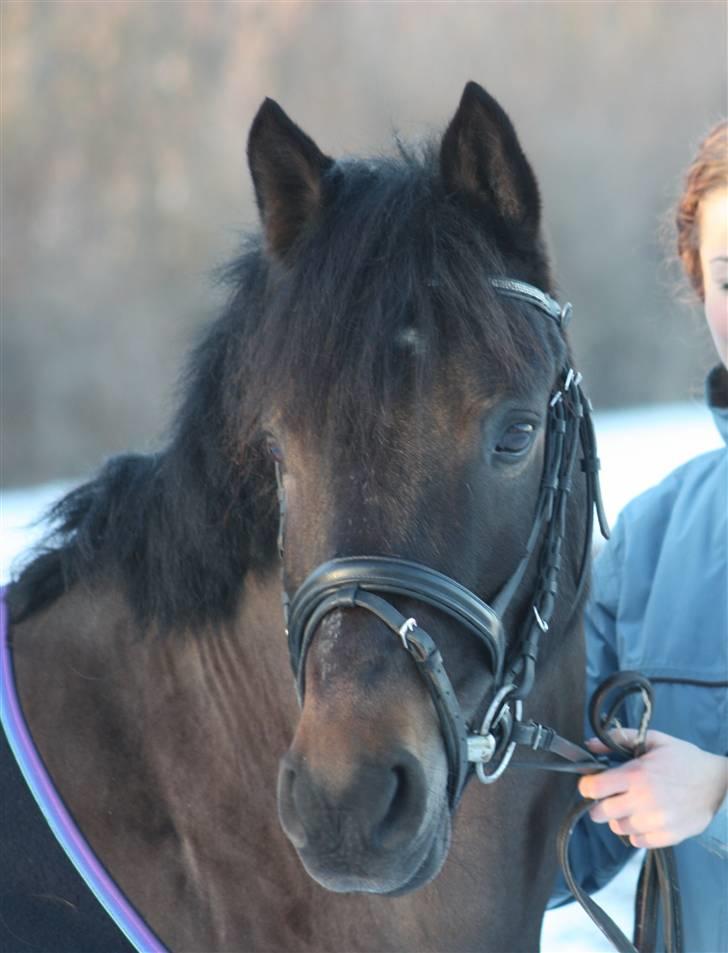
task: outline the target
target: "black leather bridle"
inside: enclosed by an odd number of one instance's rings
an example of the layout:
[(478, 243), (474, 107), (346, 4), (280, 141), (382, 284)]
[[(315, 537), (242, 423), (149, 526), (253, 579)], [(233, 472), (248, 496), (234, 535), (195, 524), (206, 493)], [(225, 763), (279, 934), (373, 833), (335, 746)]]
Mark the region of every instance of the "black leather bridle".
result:
[[(584, 771), (598, 769), (601, 763), (585, 749), (562, 738), (554, 730), (534, 722), (522, 723), (522, 701), (532, 689), (541, 636), (548, 631), (557, 602), (566, 526), (566, 509), (579, 449), (586, 484), (587, 518), (574, 606), (578, 607), (586, 581), (595, 508), (603, 535), (608, 535), (598, 480), (599, 467), (590, 405), (581, 388), (581, 375), (565, 365), (549, 402), (544, 468), (533, 525), (520, 563), (490, 605), (453, 579), (424, 565), (398, 558), (370, 556), (334, 559), (317, 567), (302, 584), (286, 608), (290, 658), (301, 702), (305, 691), (305, 663), (308, 650), (323, 617), (338, 608), (361, 608), (373, 614), (398, 636), (426, 682), (438, 715), (449, 764), (448, 796), (452, 808), (458, 803), (473, 766), (482, 783), (494, 782), (505, 771), (517, 743), (550, 752), (582, 766)], [(485, 646), (490, 660), (491, 689), (476, 731), (467, 725), (435, 641), (413, 618), (405, 618), (387, 599), (388, 595), (416, 599), (443, 612), (462, 625)], [(496, 293), (534, 306), (563, 332), (571, 314), (571, 304), (562, 307), (555, 299), (525, 282), (502, 278), (489, 279)], [(508, 659), (503, 620), (535, 558), (539, 565), (529, 615), (513, 644), (512, 657)], [(282, 512), (286, 509), (279, 473), (279, 494)]]

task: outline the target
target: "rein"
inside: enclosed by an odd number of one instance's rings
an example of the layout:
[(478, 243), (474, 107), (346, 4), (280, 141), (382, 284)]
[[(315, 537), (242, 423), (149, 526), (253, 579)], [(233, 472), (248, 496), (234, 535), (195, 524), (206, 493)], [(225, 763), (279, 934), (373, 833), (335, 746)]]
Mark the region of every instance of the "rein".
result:
[[(534, 721), (523, 722), (523, 701), (533, 688), (541, 638), (548, 632), (558, 600), (568, 504), (579, 450), (586, 488), (586, 521), (576, 589), (567, 628), (579, 608), (587, 581), (595, 511), (602, 535), (609, 536), (599, 483), (599, 466), (591, 405), (581, 387), (582, 376), (569, 365), (562, 367), (557, 385), (549, 400), (544, 467), (532, 528), (518, 566), (489, 605), (455, 580), (422, 564), (392, 557), (362, 556), (333, 559), (315, 568), (290, 600), (283, 585), (283, 600), (290, 659), (301, 705), (305, 694), (305, 661), (323, 617), (340, 608), (360, 608), (373, 614), (393, 632), (414, 662), (428, 688), (438, 716), (448, 762), (448, 800), (454, 811), (473, 772), (484, 785), (495, 782), (507, 768), (518, 745), (552, 754), (563, 761), (513, 762), (514, 766), (583, 774), (599, 772), (611, 766), (610, 761), (559, 735), (554, 729)], [(413, 598), (440, 610), (466, 628), (488, 651), (493, 684), (474, 729), (465, 719), (435, 640), (412, 617), (407, 618), (388, 601), (389, 595)], [(558, 848), (564, 876), (573, 894), (620, 953), (637, 953), (612, 920), (577, 885), (568, 861), (568, 843), (575, 824), (593, 803), (580, 799), (569, 813), (558, 836)], [(639, 690), (646, 701), (642, 732), (644, 738), (651, 710), (651, 687), (643, 675), (618, 673), (620, 696), (603, 721), (597, 710), (612, 679), (599, 689), (592, 700), (594, 730), (620, 761), (635, 755), (616, 745), (606, 731), (625, 695)], [(532, 305), (564, 332), (572, 312), (571, 304), (562, 305), (539, 289), (519, 280), (493, 277), (489, 283), (499, 295)], [(667, 950), (677, 953), (681, 950), (679, 907), (669, 850), (648, 852), (662, 857), (655, 866), (665, 921), (665, 936), (676, 943)], [(513, 641), (514, 655), (509, 660), (503, 620), (535, 559), (539, 560), (530, 611)], [(640, 928), (640, 923), (657, 921), (655, 878), (645, 877), (638, 904), (638, 944), (654, 940), (654, 926)], [(279, 463), (275, 462), (280, 512), (278, 547), (283, 556), (286, 503)]]
[[(652, 953), (656, 948), (656, 926), (661, 912), (665, 950), (669, 953), (683, 953), (682, 920), (676, 862), (672, 848), (647, 850), (638, 881), (635, 910), (634, 943), (630, 941), (597, 903), (584, 892), (574, 876), (568, 854), (569, 842), (578, 821), (589, 811), (595, 801), (577, 797), (564, 820), (557, 836), (557, 851), (564, 879), (575, 898), (619, 953)], [(596, 689), (589, 703), (589, 719), (595, 735), (610, 751), (611, 755), (620, 763), (645, 753), (644, 743), (653, 707), (652, 685), (646, 677), (634, 671), (620, 671), (608, 678)], [(617, 723), (615, 715), (630, 694), (640, 694), (643, 706), (635, 747), (630, 749), (621, 745), (608, 733), (611, 726)], [(629, 838), (619, 836), (623, 842), (629, 846)], [(611, 767), (608, 762), (602, 768)]]

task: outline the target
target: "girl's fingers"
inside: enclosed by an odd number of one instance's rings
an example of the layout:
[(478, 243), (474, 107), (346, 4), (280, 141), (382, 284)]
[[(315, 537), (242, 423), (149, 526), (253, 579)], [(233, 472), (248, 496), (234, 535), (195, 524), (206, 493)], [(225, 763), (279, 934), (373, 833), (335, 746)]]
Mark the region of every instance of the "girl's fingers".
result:
[(609, 826), (613, 833), (623, 836), (638, 835), (646, 835), (652, 832), (651, 827), (644, 822), (644, 820), (638, 817), (628, 817), (626, 818), (614, 819), (609, 821)]
[[(652, 730), (646, 736), (646, 754), (598, 774), (587, 776), (578, 781), (581, 795), (597, 802), (589, 805), (589, 813), (594, 821), (607, 824), (615, 834), (628, 838), (635, 847), (657, 848), (676, 844), (703, 831), (712, 818), (725, 795), (728, 760), (705, 752), (690, 743)], [(635, 733), (632, 729), (612, 733), (615, 740), (626, 745), (634, 741)], [(592, 750), (604, 750), (593, 738), (588, 744)]]
[(598, 802), (591, 808), (589, 812), (591, 819), (598, 823), (603, 823), (615, 819), (628, 818), (634, 811), (635, 807), (633, 797), (628, 793), (617, 795), (610, 797)]
[(585, 741), (585, 746), (592, 752), (596, 754), (608, 754), (610, 749), (602, 742), (596, 738), (590, 738)]
[[(639, 738), (637, 729), (620, 727), (612, 730), (608, 733), (617, 743), (627, 748), (633, 748)], [(669, 738), (661, 732), (649, 730), (646, 735), (645, 742), (645, 749), (650, 750), (661, 745)], [(585, 741), (585, 746), (595, 754), (609, 754), (610, 748), (598, 739), (594, 737)]]
[(681, 842), (682, 838), (669, 831), (657, 831), (646, 834), (634, 834), (629, 837), (630, 843), (637, 848), (653, 849), (671, 846)]
[(677, 836), (664, 811), (652, 811), (627, 817), (617, 818), (609, 821), (610, 828), (614, 833), (624, 836), (643, 836), (659, 838), (672, 837), (672, 842), (676, 842)]
[(634, 771), (631, 762), (624, 764), (597, 774), (587, 775), (581, 778), (578, 785), (579, 791), (584, 798), (601, 799), (624, 793), (628, 790), (631, 777)]

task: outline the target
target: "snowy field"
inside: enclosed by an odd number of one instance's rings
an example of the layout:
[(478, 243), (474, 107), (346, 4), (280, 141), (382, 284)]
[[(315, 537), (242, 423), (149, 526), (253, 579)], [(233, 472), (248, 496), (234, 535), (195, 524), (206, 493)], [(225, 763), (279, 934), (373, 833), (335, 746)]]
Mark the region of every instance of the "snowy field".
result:
[[(669, 405), (599, 414), (596, 419), (599, 452), (602, 463), (602, 486), (606, 511), (610, 522), (630, 499), (658, 482), (673, 469), (698, 454), (723, 446), (708, 411), (698, 403)], [(0, 492), (0, 582), (10, 579), (13, 563), (17, 567), (22, 561), (22, 553), (42, 537), (43, 527), (39, 521), (47, 507), (74, 483), (66, 482)], [(542, 940), (542, 953), (601, 953), (612, 949), (578, 905), (571, 905), (546, 914)], [(634, 861), (620, 876), (596, 896), (597, 901), (613, 916), (627, 935), (631, 937), (633, 896), (639, 865)]]

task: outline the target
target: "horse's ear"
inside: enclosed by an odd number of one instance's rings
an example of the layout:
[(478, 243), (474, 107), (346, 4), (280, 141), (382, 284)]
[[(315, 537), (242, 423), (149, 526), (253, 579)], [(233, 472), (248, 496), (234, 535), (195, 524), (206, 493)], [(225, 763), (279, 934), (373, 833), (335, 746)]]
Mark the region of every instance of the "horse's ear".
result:
[(536, 179), (521, 148), (512, 124), (501, 106), (477, 83), (469, 82), (465, 88), (457, 111), (443, 137), (440, 156), (441, 172), (446, 189), (454, 193), (463, 193), (477, 198), (495, 210), (507, 223), (528, 228), (535, 233), (538, 229), (540, 218), (540, 199)]
[(268, 246), (275, 255), (284, 256), (310, 221), (314, 219), (321, 205), (322, 176), (334, 161), (321, 152), (311, 138), (292, 122), (275, 101), (266, 98), (258, 111), (249, 133), (247, 153), (257, 201)]

